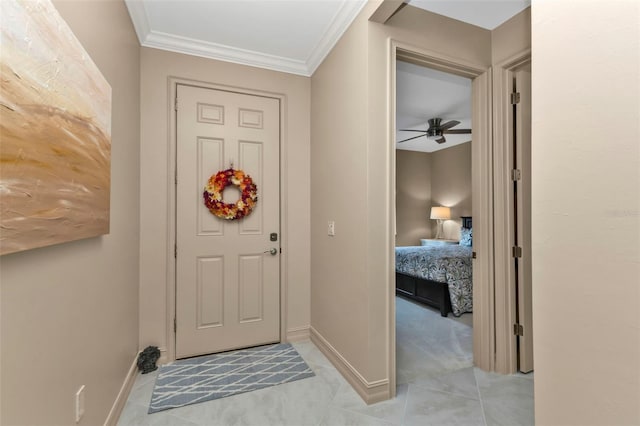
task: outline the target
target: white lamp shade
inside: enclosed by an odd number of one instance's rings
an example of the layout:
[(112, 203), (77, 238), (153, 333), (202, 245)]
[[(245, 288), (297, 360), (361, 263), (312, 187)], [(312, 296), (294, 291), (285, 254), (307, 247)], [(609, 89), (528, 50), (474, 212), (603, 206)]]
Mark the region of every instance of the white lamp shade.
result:
[(449, 207), (431, 207), (430, 219), (434, 219), (447, 220), (451, 218), (450, 209)]

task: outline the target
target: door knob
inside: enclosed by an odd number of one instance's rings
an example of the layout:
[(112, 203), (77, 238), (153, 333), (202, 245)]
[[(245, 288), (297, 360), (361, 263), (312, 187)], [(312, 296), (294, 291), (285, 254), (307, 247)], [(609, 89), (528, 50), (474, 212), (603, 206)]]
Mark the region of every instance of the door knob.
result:
[(276, 248), (272, 248), (269, 250), (263, 252), (266, 253), (270, 253), (270, 254), (275, 256), (277, 254), (278, 250)]

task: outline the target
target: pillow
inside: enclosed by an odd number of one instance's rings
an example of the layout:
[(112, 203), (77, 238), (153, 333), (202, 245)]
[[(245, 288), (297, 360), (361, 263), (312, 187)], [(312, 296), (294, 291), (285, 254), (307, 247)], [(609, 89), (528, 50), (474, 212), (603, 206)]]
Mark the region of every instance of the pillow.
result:
[(467, 246), (471, 247), (472, 245), (472, 228), (461, 228), (459, 245), (463, 246)]

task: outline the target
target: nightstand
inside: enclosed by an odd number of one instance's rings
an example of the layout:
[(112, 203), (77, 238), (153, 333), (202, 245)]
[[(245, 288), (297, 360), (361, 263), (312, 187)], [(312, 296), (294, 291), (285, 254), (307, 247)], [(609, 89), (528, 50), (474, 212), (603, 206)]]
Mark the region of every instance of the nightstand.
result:
[(421, 242), (421, 246), (434, 245), (455, 245), (459, 244), (459, 240), (443, 239), (421, 239), (420, 242)]

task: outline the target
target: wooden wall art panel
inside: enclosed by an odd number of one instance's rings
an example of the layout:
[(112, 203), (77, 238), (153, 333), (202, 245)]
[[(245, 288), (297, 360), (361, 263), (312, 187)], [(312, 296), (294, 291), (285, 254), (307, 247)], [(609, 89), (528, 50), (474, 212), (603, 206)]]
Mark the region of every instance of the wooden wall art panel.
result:
[(111, 124), (111, 87), (49, 0), (26, 1), (2, 0), (0, 4), (2, 20), (0, 46), (0, 255), (109, 233)]

